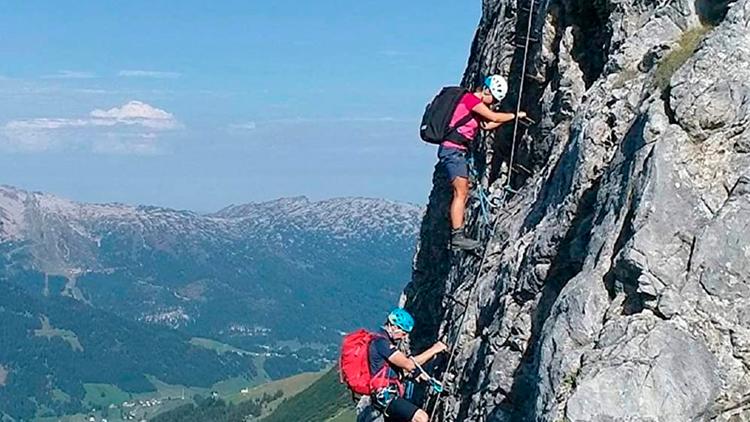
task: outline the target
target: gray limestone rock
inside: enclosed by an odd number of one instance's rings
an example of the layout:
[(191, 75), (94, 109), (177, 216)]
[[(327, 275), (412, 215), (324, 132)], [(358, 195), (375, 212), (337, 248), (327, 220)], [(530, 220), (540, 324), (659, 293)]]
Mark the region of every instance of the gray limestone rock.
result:
[[(526, 32), (528, 1), (483, 0), (484, 9), (463, 83), (472, 87), (485, 73), (507, 73), (512, 87), (502, 109), (513, 110), (521, 80), (525, 86), (521, 105), (538, 122), (520, 131), (516, 140), (510, 127), (482, 136), (475, 152), (484, 167), (481, 181), (502, 204), (492, 210), (491, 227), (482, 227), (475, 203), (466, 211), (471, 231), (488, 234), (485, 256), (451, 255), (447, 250), (447, 212), (451, 187), (437, 168), (412, 280), (406, 290), (406, 305), (417, 316), (416, 349), (441, 337), (457, 345), (451, 366), (439, 365), (452, 387), (428, 408), (436, 421), (614, 421), (750, 421), (750, 33), (750, 1), (537, 0), (534, 4), (538, 12), (531, 17), (534, 37), (527, 64), (531, 77), (522, 78), (523, 52), (510, 42)], [(516, 161), (508, 163), (510, 147), (515, 141)], [(507, 193), (500, 188), (509, 181), (515, 192)]]

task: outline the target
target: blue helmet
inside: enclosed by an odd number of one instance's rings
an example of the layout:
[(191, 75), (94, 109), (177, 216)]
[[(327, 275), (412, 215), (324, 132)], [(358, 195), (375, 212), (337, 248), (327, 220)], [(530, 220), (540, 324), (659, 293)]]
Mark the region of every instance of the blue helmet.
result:
[(405, 309), (401, 308), (395, 308), (388, 316), (388, 322), (397, 327), (408, 333), (412, 331), (414, 327), (414, 320), (412, 316)]

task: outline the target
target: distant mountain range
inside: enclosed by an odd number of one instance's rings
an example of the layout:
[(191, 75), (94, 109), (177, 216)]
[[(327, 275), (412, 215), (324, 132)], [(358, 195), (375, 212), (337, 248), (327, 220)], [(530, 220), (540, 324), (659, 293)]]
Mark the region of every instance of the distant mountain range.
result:
[[(340, 333), (358, 326), (375, 324), (395, 301), (408, 276), (422, 210), (418, 206), (377, 199), (345, 198), (314, 202), (302, 197), (231, 206), (210, 215), (157, 207), (116, 204), (81, 204), (51, 195), (0, 186), (0, 289), (5, 298), (14, 297), (14, 303), (0, 303), (0, 319), (11, 322), (13, 337), (0, 343), (0, 392), (13, 392), (17, 383), (30, 382), (50, 397), (35, 399), (51, 408), (70, 410), (83, 401), (82, 382), (111, 383), (127, 391), (148, 389), (147, 374), (172, 383), (209, 385), (226, 376), (251, 376), (261, 370), (274, 378), (321, 367), (335, 354)], [(55, 367), (54, 361), (46, 358), (51, 346), (79, 359), (95, 348), (91, 343), (105, 337), (87, 335), (96, 328), (86, 326), (86, 320), (109, 327), (105, 350), (129, 350), (131, 339), (145, 336), (154, 340), (148, 347), (168, 354), (188, 367), (218, 365), (206, 377), (180, 377), (172, 367), (157, 370), (148, 363), (155, 355), (128, 367), (128, 380), (120, 374), (88, 380), (85, 375)], [(70, 377), (77, 388), (61, 389), (61, 384), (40, 376), (36, 381), (19, 379), (24, 358), (17, 353), (21, 350), (38, 350), (48, 369)], [(209, 353), (188, 343), (191, 337), (209, 337), (264, 357), (262, 368), (254, 368), (247, 355)], [(51, 399), (56, 388), (73, 399), (60, 402)], [(47, 320), (49, 336), (37, 335)], [(123, 351), (119, 360), (134, 359), (134, 355)], [(116, 327), (127, 327), (128, 333), (119, 337)], [(25, 315), (18, 303), (25, 303), (30, 309)], [(71, 346), (74, 336), (83, 350)], [(30, 410), (16, 410), (26, 416)]]

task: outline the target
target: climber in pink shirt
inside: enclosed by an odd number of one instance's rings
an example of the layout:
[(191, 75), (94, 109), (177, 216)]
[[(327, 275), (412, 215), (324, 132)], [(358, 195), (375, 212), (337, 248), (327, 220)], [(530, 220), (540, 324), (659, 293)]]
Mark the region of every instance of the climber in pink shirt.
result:
[(450, 137), (442, 142), (438, 150), (439, 165), (443, 166), (447, 173), (453, 188), (453, 196), (450, 208), (451, 232), (451, 248), (456, 249), (472, 250), (479, 247), (479, 241), (467, 237), (464, 229), (464, 215), (470, 187), (468, 173), (467, 157), (468, 147), (477, 135), (479, 128), (486, 130), (493, 130), (503, 124), (526, 116), (526, 112), (519, 112), (517, 116), (513, 113), (494, 112), (488, 107), (495, 102), (501, 101), (507, 93), (507, 82), (501, 75), (494, 75), (486, 78), (484, 84), (475, 91), (464, 95), (460, 100), (450, 122), (450, 128), (454, 126), (471, 114), (472, 118), (453, 132)]

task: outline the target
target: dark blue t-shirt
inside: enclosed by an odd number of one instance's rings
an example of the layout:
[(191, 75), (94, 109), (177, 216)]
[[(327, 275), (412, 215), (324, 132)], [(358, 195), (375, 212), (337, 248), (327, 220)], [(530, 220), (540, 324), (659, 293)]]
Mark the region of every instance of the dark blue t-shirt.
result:
[(397, 350), (396, 346), (391, 341), (387, 334), (384, 330), (380, 330), (370, 343), (369, 348), (369, 364), (371, 377), (378, 373), (377, 372), (381, 370), (386, 363), (388, 358)]

